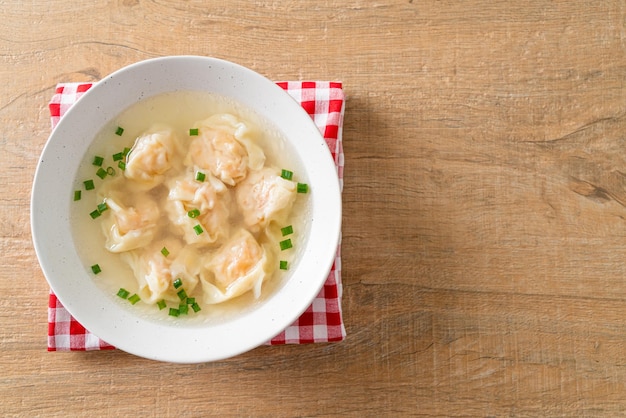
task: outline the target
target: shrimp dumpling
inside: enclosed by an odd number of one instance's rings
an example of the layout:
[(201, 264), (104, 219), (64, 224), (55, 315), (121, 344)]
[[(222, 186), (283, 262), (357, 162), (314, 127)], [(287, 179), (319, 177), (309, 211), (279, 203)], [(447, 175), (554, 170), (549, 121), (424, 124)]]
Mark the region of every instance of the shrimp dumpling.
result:
[(164, 179), (164, 173), (168, 171), (172, 166), (178, 152), (177, 147), (177, 140), (172, 129), (166, 127), (158, 126), (151, 129), (137, 138), (127, 158), (124, 174), (126, 178), (133, 180), (142, 188), (148, 190), (162, 183)]
[(220, 303), (236, 297), (253, 290), (255, 298), (259, 297), (262, 285), (268, 273), (268, 264), (269, 257), (264, 247), (259, 244), (251, 233), (242, 228), (229, 239), (223, 246), (210, 256), (205, 264), (205, 274), (200, 274), (203, 290), (205, 303), (212, 304)]
[(217, 114), (196, 124), (199, 134), (190, 144), (185, 161), (186, 166), (195, 166), (209, 171), (216, 177), (226, 184), (232, 186), (246, 177), (248, 169), (257, 169), (263, 166), (265, 160), (265, 156), (261, 148), (250, 139), (248, 127), (234, 116), (229, 114)]
[[(188, 244), (211, 244), (227, 238), (229, 231), (229, 210), (230, 194), (226, 186), (219, 180), (209, 175), (208, 181), (202, 182), (196, 181), (192, 176), (188, 175), (181, 178), (176, 179), (169, 183), (169, 191), (165, 206), (169, 219)], [(198, 234), (194, 227), (200, 224), (202, 232)]]
[(144, 195), (136, 196), (134, 206), (126, 206), (119, 201), (112, 197), (108, 198), (104, 200), (111, 214), (105, 218), (101, 225), (106, 238), (105, 247), (110, 251), (116, 253), (132, 250), (149, 244), (153, 239), (157, 230), (160, 213), (158, 206), (152, 199), (148, 198)]
[(245, 224), (253, 229), (265, 228), (271, 221), (284, 222), (290, 211), (296, 198), (296, 184), (292, 181), (282, 178), (278, 169), (268, 167), (264, 167), (263, 169), (251, 172), (246, 179), (236, 186), (236, 196), (237, 202), (242, 212)]
[[(184, 246), (180, 241), (172, 238), (158, 241), (143, 249), (124, 253), (122, 257), (132, 268), (138, 283), (138, 293), (142, 301), (152, 304), (162, 299), (173, 301), (179, 301), (173, 281), (180, 278), (186, 292), (193, 292), (198, 282), (198, 275), (200, 268), (199, 258), (197, 253), (193, 248)], [(162, 252), (163, 247), (167, 249), (169, 253), (166, 257)]]

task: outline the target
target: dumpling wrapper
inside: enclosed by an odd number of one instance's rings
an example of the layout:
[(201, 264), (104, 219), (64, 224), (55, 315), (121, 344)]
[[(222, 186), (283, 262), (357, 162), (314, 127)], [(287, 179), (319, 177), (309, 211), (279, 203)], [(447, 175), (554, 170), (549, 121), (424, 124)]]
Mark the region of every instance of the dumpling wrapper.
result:
[[(194, 290), (198, 282), (198, 276), (200, 269), (199, 255), (193, 247), (183, 246), (181, 242), (175, 239), (168, 239), (155, 242), (144, 249), (123, 253), (122, 258), (132, 269), (138, 284), (138, 293), (142, 301), (152, 305), (162, 299), (179, 302), (176, 292), (181, 289), (174, 289), (173, 281), (180, 277), (182, 283), (182, 287), (189, 294)], [(161, 251), (165, 247), (169, 253), (166, 257)]]
[(217, 114), (199, 122), (195, 126), (198, 130), (198, 136), (191, 141), (184, 164), (190, 167), (198, 167), (207, 170), (224, 183), (232, 186), (245, 178), (249, 169), (255, 170), (261, 168), (265, 162), (265, 155), (263, 151), (250, 137), (250, 131), (246, 124), (230, 114)]
[[(188, 244), (212, 244), (228, 237), (230, 225), (229, 220), (229, 209), (230, 195), (225, 185), (219, 180), (209, 174), (207, 181), (202, 182), (196, 181), (191, 172), (168, 183), (169, 191), (165, 206), (168, 217), (173, 224), (177, 226), (178, 231)], [(193, 218), (189, 216), (187, 212), (196, 209), (201, 213), (197, 217)], [(200, 223), (204, 231), (199, 234), (193, 228)]]
[(160, 184), (164, 181), (164, 173), (170, 169), (173, 165), (178, 153), (178, 141), (172, 129), (160, 126), (156, 126), (151, 129), (137, 138), (127, 157), (124, 173), (125, 177), (135, 182), (141, 188), (145, 190), (149, 190)]
[(105, 247), (110, 251), (116, 253), (127, 251), (146, 246), (152, 241), (156, 233), (160, 214), (158, 206), (152, 199), (140, 195), (135, 197), (135, 206), (126, 206), (112, 197), (103, 199), (108, 207), (109, 216), (105, 217), (102, 222), (102, 229), (106, 238)]
[(279, 169), (268, 167), (259, 170), (250, 172), (247, 178), (236, 186), (236, 199), (244, 218), (245, 224), (255, 230), (268, 226), (270, 222), (275, 221), (279, 223), (285, 222), (296, 199), (296, 183), (281, 177)]
[(207, 271), (200, 275), (204, 297), (204, 302), (208, 304), (217, 304), (234, 298), (252, 290), (256, 299), (260, 296), (262, 284), (268, 274), (268, 255), (264, 248), (259, 244), (251, 233), (244, 229), (239, 229), (219, 250), (208, 256), (208, 261), (204, 266)]

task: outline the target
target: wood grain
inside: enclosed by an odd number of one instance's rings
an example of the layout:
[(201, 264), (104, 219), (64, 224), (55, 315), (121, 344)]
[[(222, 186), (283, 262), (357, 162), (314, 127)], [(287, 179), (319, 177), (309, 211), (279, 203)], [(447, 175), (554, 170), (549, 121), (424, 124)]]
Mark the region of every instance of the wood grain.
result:
[[(132, 0), (79, 2), (65, 0), (20, 2), (0, 2), (0, 162), (0, 248), (3, 261), (0, 284), (0, 413), (5, 416), (352, 416), (613, 416), (626, 414), (626, 262), (626, 104), (625, 1), (378, 1), (317, 2)], [(344, 131), (345, 167), (343, 246), (344, 315), (348, 336), (342, 343), (260, 348), (234, 358), (210, 364), (178, 365), (151, 362), (120, 352), (46, 353), (47, 286), (32, 248), (29, 223), (30, 188), (37, 160), (51, 129), (46, 105), (59, 81), (94, 81), (121, 67), (142, 59), (171, 54), (199, 54), (228, 59), (250, 67), (274, 80), (311, 79), (343, 81), (347, 97)]]

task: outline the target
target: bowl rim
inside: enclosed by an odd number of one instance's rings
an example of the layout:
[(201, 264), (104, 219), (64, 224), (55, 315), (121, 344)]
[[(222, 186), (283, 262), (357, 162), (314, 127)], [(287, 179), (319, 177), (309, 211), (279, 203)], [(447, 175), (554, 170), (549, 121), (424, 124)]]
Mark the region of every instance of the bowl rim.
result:
[[(73, 317), (95, 335), (119, 349), (144, 358), (175, 363), (196, 363), (220, 360), (246, 352), (267, 342), (296, 320), (309, 306), (322, 288), (334, 262), (340, 238), (342, 210), (340, 185), (334, 161), (323, 137), (312, 119), (298, 103), (274, 82), (251, 69), (219, 58), (190, 55), (175, 55), (142, 60), (119, 69), (97, 82), (70, 107), (52, 131), (39, 157), (31, 191), (31, 233), (36, 254), (45, 277), (55, 295)], [(102, 126), (137, 101), (171, 89), (165, 89), (145, 74), (157, 75), (180, 91), (194, 86), (195, 77), (203, 81), (202, 88), (208, 86), (247, 104), (260, 103), (253, 109), (280, 127), (286, 137), (293, 135), (296, 125), (303, 140), (298, 143), (298, 153), (309, 171), (308, 176), (311, 186), (311, 223), (309, 243), (301, 255), (302, 259), (282, 288), (253, 310), (256, 314), (205, 327), (177, 327), (167, 323), (150, 321), (132, 314), (132, 310), (122, 309), (113, 301), (97, 295), (101, 290), (94, 284), (84, 266), (80, 263), (71, 234), (69, 211), (74, 178), (69, 182), (50, 181), (64, 173), (78, 153), (81, 161), (86, 149)], [(241, 91), (248, 88), (259, 93), (254, 98), (245, 96)], [(165, 334), (178, 343), (161, 341), (156, 336)], [(285, 112), (284, 125), (276, 122), (282, 117), (270, 112)], [(181, 80), (179, 71), (184, 68), (186, 76), (192, 75), (190, 80)], [(85, 125), (89, 122), (96, 125), (97, 129)], [(86, 132), (92, 132), (91, 138), (85, 139)]]

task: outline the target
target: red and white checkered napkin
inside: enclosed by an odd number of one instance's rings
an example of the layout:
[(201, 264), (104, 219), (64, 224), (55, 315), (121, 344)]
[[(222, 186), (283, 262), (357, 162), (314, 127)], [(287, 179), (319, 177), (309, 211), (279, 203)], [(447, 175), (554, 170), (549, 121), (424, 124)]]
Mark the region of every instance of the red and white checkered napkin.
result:
[[(269, 345), (292, 344), (342, 341), (346, 334), (342, 318), (341, 303), (342, 294), (341, 271), (341, 247), (339, 243), (332, 268), (322, 289), (309, 308), (291, 325), (265, 344)], [(334, 82), (289, 81), (276, 83), (290, 94), (307, 112), (312, 118), (325, 138), (336, 164), (341, 186), (343, 186), (343, 175), (344, 157), (342, 143), (342, 131), (344, 108), (344, 95), (341, 82)], [(50, 291), (48, 311), (48, 351), (77, 351), (111, 349), (115, 348), (91, 333), (75, 320), (62, 305), (54, 293)], [(63, 83), (58, 86), (49, 106), (53, 128), (65, 112), (94, 84), (90, 83)]]

